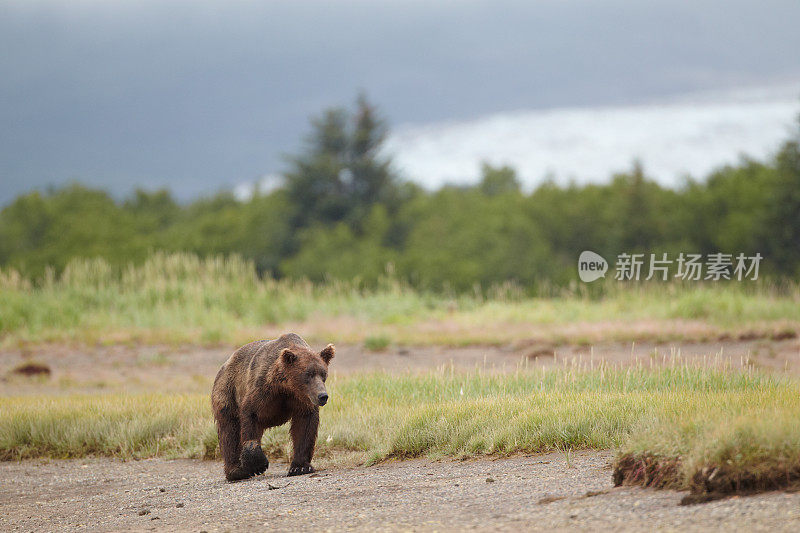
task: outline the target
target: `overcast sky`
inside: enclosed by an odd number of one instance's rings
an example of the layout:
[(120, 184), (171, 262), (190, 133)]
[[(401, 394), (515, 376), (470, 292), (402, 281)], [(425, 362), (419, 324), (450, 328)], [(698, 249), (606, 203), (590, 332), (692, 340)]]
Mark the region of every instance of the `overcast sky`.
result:
[(308, 117), (331, 105), (351, 103), (359, 89), (364, 89), (395, 126), (470, 120), (500, 112), (639, 103), (702, 90), (800, 81), (800, 2), (793, 0), (602, 1), (598, 0), (416, 2), (412, 1), (262, 2), (149, 2), (4, 0), (0, 2), (0, 205), (27, 189), (76, 179), (123, 195), (134, 187), (169, 187), (183, 200), (285, 169), (281, 154), (297, 150), (308, 127)]

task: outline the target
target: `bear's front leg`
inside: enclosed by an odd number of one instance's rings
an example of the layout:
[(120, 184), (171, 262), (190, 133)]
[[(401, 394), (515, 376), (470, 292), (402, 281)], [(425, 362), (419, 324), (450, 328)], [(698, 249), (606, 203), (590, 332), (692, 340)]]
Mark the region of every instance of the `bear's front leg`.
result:
[(243, 445), (240, 460), (241, 468), (251, 476), (263, 474), (267, 469), (269, 464), (268, 460), (258, 441), (252, 440), (247, 442)]
[(239, 459), (240, 468), (250, 476), (263, 474), (268, 468), (268, 460), (260, 445), (261, 438), (264, 430), (263, 427), (259, 427), (258, 418), (255, 411), (245, 408), (241, 414), (241, 453)]
[(319, 421), (319, 413), (317, 408), (314, 411), (295, 415), (292, 419), (290, 432), (293, 441), (294, 455), (289, 469), (288, 476), (302, 475), (314, 472), (314, 470), (310, 463), (313, 456), (318, 429)]

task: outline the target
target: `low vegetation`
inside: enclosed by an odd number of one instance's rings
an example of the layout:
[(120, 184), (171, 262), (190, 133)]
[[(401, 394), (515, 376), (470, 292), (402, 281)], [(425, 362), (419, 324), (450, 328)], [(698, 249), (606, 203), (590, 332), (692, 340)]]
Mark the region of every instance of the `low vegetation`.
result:
[(374, 287), (367, 287), (356, 281), (317, 283), (258, 277), (254, 263), (235, 257), (201, 258), (191, 254), (155, 254), (139, 266), (113, 267), (103, 259), (71, 261), (60, 275), (50, 274), (34, 282), (13, 270), (0, 270), (0, 344), (73, 341), (87, 343), (143, 342), (147, 343), (240, 344), (255, 338), (269, 338), (288, 329), (299, 329), (311, 340), (364, 343), (371, 349), (381, 349), (390, 344), (504, 344), (533, 339), (555, 342), (570, 341), (703, 339), (723, 335), (752, 337), (794, 335), (800, 327), (800, 287), (795, 284), (640, 284), (606, 282), (529, 297), (511, 283), (469, 293), (437, 293), (418, 290), (388, 275)]
[[(421, 375), (372, 374), (331, 379), (329, 385), (333, 401), (323, 409), (316, 455), (334, 463), (343, 452), (357, 453), (364, 463), (394, 457), (441, 456), (463, 457), (585, 449), (621, 449), (616, 473), (617, 481), (690, 489), (698, 493), (729, 491), (745, 485), (745, 480), (757, 479), (763, 482), (749, 487), (779, 487), (796, 482), (800, 464), (800, 427), (796, 415), (800, 407), (800, 386), (795, 379), (722, 369), (696, 368), (674, 362), (666, 367), (617, 369), (568, 367), (550, 370), (520, 368), (512, 375), (495, 375), (479, 371), (460, 373), (445, 369)], [(161, 456), (170, 457), (216, 457), (217, 441), (207, 395), (146, 394), (132, 395), (110, 394), (4, 398), (0, 410), (0, 459), (11, 460), (36, 457), (76, 457), (98, 455), (126, 458)], [(288, 453), (290, 442), (286, 427), (268, 431), (263, 443), (273, 457)], [(728, 485), (714, 484), (713, 471)]]

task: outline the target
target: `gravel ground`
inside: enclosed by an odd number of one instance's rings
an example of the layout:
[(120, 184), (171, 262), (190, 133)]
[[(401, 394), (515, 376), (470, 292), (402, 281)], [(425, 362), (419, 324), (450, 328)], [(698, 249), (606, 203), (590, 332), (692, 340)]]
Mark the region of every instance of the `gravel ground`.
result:
[(458, 530), (610, 530), (797, 531), (800, 527), (800, 494), (769, 493), (748, 497), (737, 497), (695, 506), (678, 506), (682, 493), (628, 487), (612, 488), (610, 465), (612, 452), (580, 452), (567, 459), (564, 454), (521, 456), (507, 459), (458, 461), (421, 459), (385, 463), (369, 467), (333, 468), (308, 476), (285, 478), (286, 464), (271, 464), (267, 474), (235, 485), (223, 481), (220, 462), (159, 459), (123, 462), (106, 459), (59, 461), (30, 461), (0, 464), (0, 531), (229, 531), (260, 527), (281, 530), (453, 531)]
[[(286, 464), (271, 464), (267, 475), (236, 484), (225, 483), (220, 462), (160, 459), (124, 462), (105, 459), (0, 463), (0, 531), (54, 531), (77, 530), (106, 531), (229, 531), (255, 526), (281, 530), (511, 530), (703, 530), (800, 531), (800, 494), (771, 493), (686, 507), (677, 506), (683, 493), (635, 488), (612, 488), (609, 451), (576, 453), (568, 465), (563, 454), (494, 460), (451, 461), (414, 460), (353, 468), (338, 467), (320, 471), (318, 475), (286, 478)], [(215, 373), (233, 348), (120, 346), (84, 348), (56, 345), (32, 348), (0, 350), (0, 377), (4, 394), (55, 394), (78, 392), (161, 390), (167, 381), (173, 391), (206, 392)], [(634, 345), (613, 343), (585, 346), (520, 345), (503, 348), (483, 347), (390, 349), (376, 354), (353, 344), (338, 347), (333, 371), (343, 374), (373, 370), (399, 371), (432, 369), (443, 365), (499, 371), (514, 369), (522, 358), (536, 366), (550, 366), (571, 358), (627, 364), (654, 361), (679, 349), (683, 357), (704, 361), (715, 354), (737, 366), (745, 364), (800, 373), (800, 340), (790, 339), (671, 344), (639, 343)], [(30, 379), (11, 375), (12, 368), (32, 359), (52, 368), (51, 377)]]

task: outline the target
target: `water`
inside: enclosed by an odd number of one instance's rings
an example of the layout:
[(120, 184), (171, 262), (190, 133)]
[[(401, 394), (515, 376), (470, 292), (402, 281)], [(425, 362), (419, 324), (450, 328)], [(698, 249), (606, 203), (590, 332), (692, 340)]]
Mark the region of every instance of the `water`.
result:
[(559, 183), (607, 182), (613, 173), (628, 170), (636, 158), (643, 163), (646, 174), (666, 186), (678, 186), (687, 174), (700, 179), (715, 168), (728, 163), (736, 163), (743, 154), (756, 159), (768, 158), (797, 128), (797, 117), (800, 112), (800, 83), (692, 94), (639, 105), (529, 110), (490, 115), (470, 121), (397, 126), (386, 144), (385, 152), (394, 156), (397, 168), (407, 177), (427, 187), (435, 188), (445, 183), (473, 183), (478, 179), (481, 161), (486, 161), (494, 165), (507, 164), (515, 168), (527, 189), (534, 187), (548, 177)]

